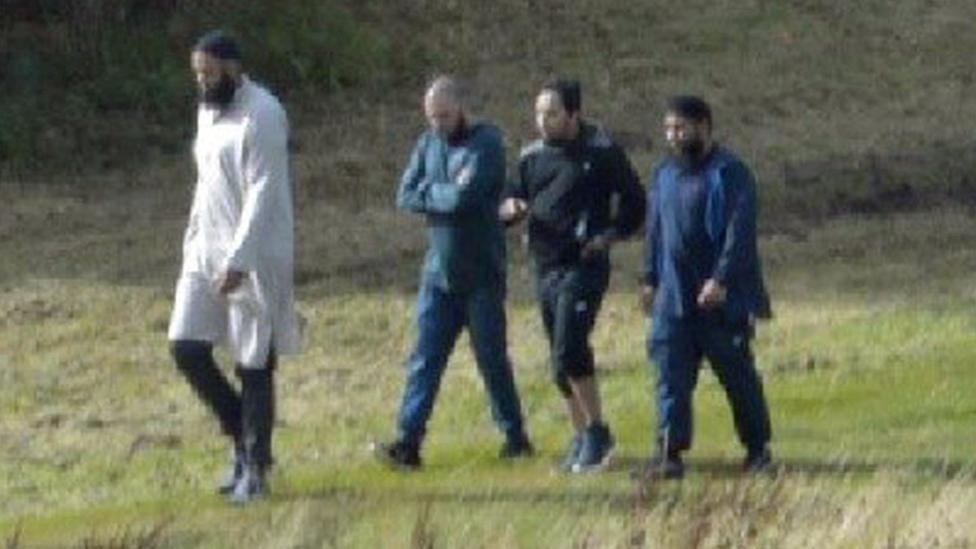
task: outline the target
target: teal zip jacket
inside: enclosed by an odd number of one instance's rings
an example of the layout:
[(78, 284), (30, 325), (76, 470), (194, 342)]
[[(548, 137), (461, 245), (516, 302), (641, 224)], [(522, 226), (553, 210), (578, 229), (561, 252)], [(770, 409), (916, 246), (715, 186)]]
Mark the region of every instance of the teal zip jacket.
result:
[(453, 139), (446, 139), (434, 131), (428, 130), (420, 136), (401, 179), (397, 196), (397, 207), (425, 215), (427, 222), (429, 247), (424, 261), (423, 274), (425, 280), (447, 291), (463, 292), (489, 285), (505, 287), (505, 244), (503, 228), (498, 216), (498, 209), (505, 178), (505, 154), (500, 130), (488, 122), (479, 122), (462, 128)]

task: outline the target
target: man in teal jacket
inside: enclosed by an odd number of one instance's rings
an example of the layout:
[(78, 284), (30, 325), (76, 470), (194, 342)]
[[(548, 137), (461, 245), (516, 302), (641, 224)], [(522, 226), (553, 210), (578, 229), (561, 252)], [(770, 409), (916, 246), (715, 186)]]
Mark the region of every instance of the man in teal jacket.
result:
[(653, 323), (648, 339), (648, 355), (657, 366), (658, 455), (654, 458), (652, 472), (668, 477), (680, 477), (684, 470), (681, 454), (692, 446), (691, 400), (702, 358), (707, 358), (730, 401), (736, 431), (747, 452), (743, 466), (751, 472), (769, 466), (770, 420), (761, 380), (756, 370), (750, 344), (754, 319), (770, 316), (770, 307), (762, 276), (756, 242), (756, 191), (752, 173), (735, 154), (711, 141), (712, 119), (709, 105), (696, 96), (676, 96), (668, 104), (663, 125), (671, 154), (656, 167), (649, 184), (644, 280), (644, 297), (652, 311)]
[(506, 458), (530, 455), (533, 450), (524, 430), (522, 410), (507, 352), (505, 310), (505, 245), (502, 225), (498, 217), (499, 202), (505, 179), (505, 156), (500, 131), (490, 123), (469, 121), (463, 92), (457, 80), (442, 76), (433, 82), (425, 94), (424, 109), (430, 127), (419, 139), (402, 176), (397, 197), (397, 207), (426, 216), (429, 246), (424, 263), (417, 301), (418, 339), (407, 363), (407, 380), (399, 415), (397, 440), (376, 446), (377, 457), (389, 464), (403, 469), (420, 467), (420, 449), (447, 360), (462, 329), (467, 326), (475, 359), (489, 394), (493, 418), (506, 438), (499, 456)]

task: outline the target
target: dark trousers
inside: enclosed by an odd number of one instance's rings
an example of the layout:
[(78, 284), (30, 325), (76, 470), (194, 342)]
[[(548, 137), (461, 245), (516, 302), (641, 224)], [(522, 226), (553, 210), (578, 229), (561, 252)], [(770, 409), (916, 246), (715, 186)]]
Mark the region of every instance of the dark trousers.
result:
[(738, 438), (747, 449), (760, 449), (770, 440), (771, 430), (768, 410), (761, 380), (757, 372), (750, 346), (752, 329), (748, 321), (731, 322), (719, 313), (698, 313), (688, 318), (668, 318), (658, 315), (654, 317), (648, 344), (649, 358), (657, 365), (658, 377), (657, 383), (658, 443), (676, 451), (687, 450), (692, 444), (692, 394), (697, 382), (702, 357), (707, 358), (727, 396), (731, 409)]
[(399, 414), (398, 426), (402, 440), (420, 446), (426, 432), (426, 424), (431, 414), (448, 359), (463, 328), (467, 327), (476, 362), (489, 397), (492, 416), (499, 428), (510, 440), (519, 441), (524, 436), (522, 411), (507, 350), (503, 287), (486, 286), (462, 293), (446, 291), (423, 279), (417, 296), (416, 315), (418, 335), (414, 349), (406, 363), (407, 379)]
[(568, 380), (589, 377), (594, 374), (594, 355), (589, 341), (609, 280), (610, 267), (606, 260), (538, 270), (536, 274), (536, 290), (542, 318), (550, 347), (550, 357), (553, 379), (563, 396), (567, 397), (573, 394)]
[(237, 373), (241, 380), (241, 390), (239, 394), (213, 360), (212, 344), (204, 341), (178, 340), (171, 343), (171, 350), (178, 369), (204, 404), (219, 420), (222, 432), (232, 439), (247, 461), (264, 468), (272, 464), (271, 440), (273, 427), (275, 402), (273, 372), (276, 365), (276, 356), (272, 349), (266, 368), (256, 369), (237, 368)]

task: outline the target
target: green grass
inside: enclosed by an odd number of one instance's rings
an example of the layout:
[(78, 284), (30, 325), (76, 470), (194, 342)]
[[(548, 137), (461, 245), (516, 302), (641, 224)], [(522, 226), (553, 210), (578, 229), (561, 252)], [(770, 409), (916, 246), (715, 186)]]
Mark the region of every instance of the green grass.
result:
[[(964, 518), (973, 512), (971, 440), (976, 436), (974, 301), (967, 277), (976, 261), (964, 244), (976, 236), (966, 211), (956, 209), (866, 218), (838, 218), (799, 237), (772, 234), (761, 241), (777, 317), (760, 327), (756, 347), (772, 410), (778, 473), (753, 479), (735, 473), (740, 454), (723, 394), (711, 373), (704, 373), (696, 396), (696, 438), (687, 479), (683, 483), (640, 485), (628, 475), (651, 452), (653, 379), (644, 356), (645, 320), (637, 309), (632, 275), (640, 262), (637, 242), (616, 250), (616, 276), (594, 335), (606, 411), (619, 442), (619, 461), (611, 472), (582, 479), (551, 472), (569, 432), (560, 400), (548, 379), (545, 346), (531, 293), (523, 249), (513, 246), (509, 306), (511, 351), (538, 457), (509, 466), (495, 459), (499, 439), (464, 337), (452, 359), (430, 428), (423, 473), (403, 474), (387, 471), (369, 459), (368, 442), (390, 436), (403, 380), (402, 362), (412, 343), (413, 288), (422, 247), (421, 224), (387, 209), (351, 209), (300, 194), (299, 261), (301, 308), (311, 320), (307, 353), (283, 364), (279, 374), (280, 422), (275, 443), (279, 460), (272, 499), (246, 509), (232, 508), (211, 492), (226, 455), (214, 424), (173, 369), (164, 341), (185, 199), (162, 190), (118, 188), (113, 192), (12, 188), (4, 190), (16, 223), (2, 224), (0, 284), (0, 493), (0, 540), (23, 547), (72, 546), (232, 547), (407, 546), (559, 547), (676, 546), (924, 546), (976, 542), (976, 530)], [(337, 234), (358, 219), (361, 230)]]

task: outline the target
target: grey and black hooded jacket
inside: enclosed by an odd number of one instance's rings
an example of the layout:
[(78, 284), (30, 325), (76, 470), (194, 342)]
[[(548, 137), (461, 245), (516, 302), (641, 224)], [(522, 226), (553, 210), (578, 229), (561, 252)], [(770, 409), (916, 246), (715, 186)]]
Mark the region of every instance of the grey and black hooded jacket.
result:
[(584, 122), (576, 139), (569, 141), (536, 140), (522, 150), (514, 180), (507, 187), (505, 196), (524, 199), (529, 203), (528, 228), (529, 247), (537, 267), (543, 270), (576, 264), (581, 261), (580, 252), (582, 245), (591, 238), (601, 235), (614, 239), (628, 238), (642, 226), (645, 210), (645, 195), (638, 176), (623, 149), (602, 129)]

